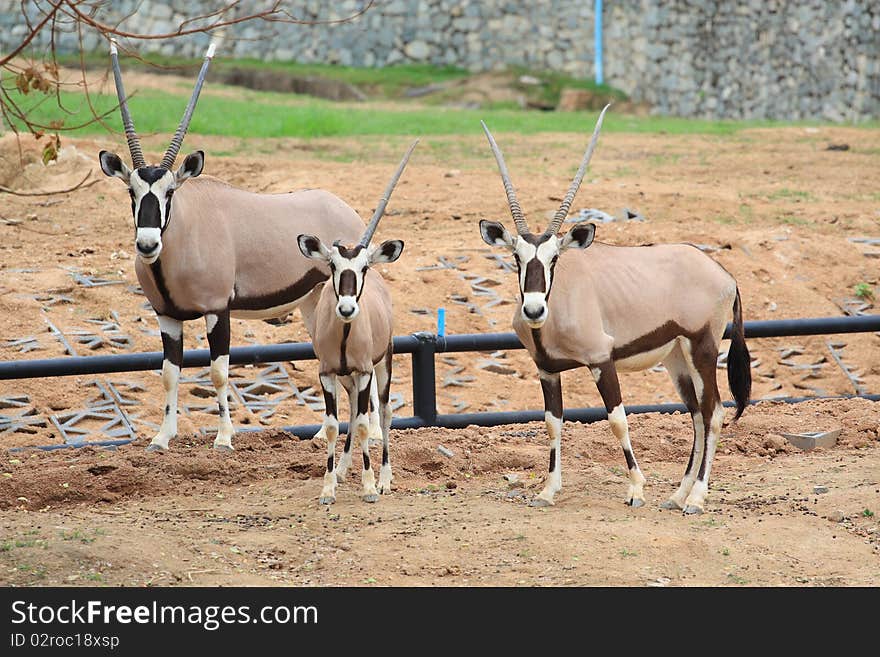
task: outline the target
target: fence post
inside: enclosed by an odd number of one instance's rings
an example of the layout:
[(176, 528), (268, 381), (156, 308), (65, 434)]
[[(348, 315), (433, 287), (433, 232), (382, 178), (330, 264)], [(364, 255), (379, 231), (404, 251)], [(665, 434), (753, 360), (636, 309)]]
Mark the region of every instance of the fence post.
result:
[(436, 426), (437, 415), (436, 398), (435, 356), (436, 350), (436, 335), (426, 332), (420, 332), (413, 334), (418, 341), (418, 345), (412, 354), (412, 372), (413, 406), (414, 415), (422, 419), (429, 426)]

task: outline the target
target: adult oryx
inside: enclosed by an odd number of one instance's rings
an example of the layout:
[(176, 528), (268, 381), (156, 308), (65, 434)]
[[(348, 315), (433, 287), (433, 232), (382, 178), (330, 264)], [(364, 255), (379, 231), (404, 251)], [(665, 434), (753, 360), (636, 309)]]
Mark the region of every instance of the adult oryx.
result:
[(163, 423), (147, 449), (164, 450), (177, 432), (177, 386), (183, 351), (183, 321), (205, 317), (211, 358), (211, 378), (217, 392), (220, 416), (215, 448), (232, 449), (233, 428), (227, 399), (230, 329), (230, 317), (267, 318), (282, 316), (298, 306), (306, 318), (313, 312), (320, 290), (317, 286), (330, 276), (326, 263), (312, 262), (289, 249), (300, 233), (308, 232), (325, 239), (357, 240), (365, 227), (357, 213), (342, 200), (325, 191), (309, 190), (286, 194), (258, 194), (238, 189), (208, 176), (197, 178), (204, 168), (204, 153), (199, 150), (187, 156), (179, 169), (173, 168), (215, 48), (210, 45), (184, 115), (159, 166), (147, 165), (126, 102), (115, 43), (111, 46), (111, 57), (121, 113), (133, 165), (130, 170), (118, 155), (102, 150), (99, 157), (104, 174), (120, 178), (128, 187), (135, 224), (136, 274), (145, 294), (158, 315), (164, 354), (162, 377), (166, 398)]
[(550, 505), (561, 486), (560, 454), (563, 407), (560, 372), (585, 365), (590, 369), (606, 408), (611, 429), (623, 446), (630, 482), (626, 503), (636, 507), (644, 504), (644, 478), (633, 454), (617, 374), (618, 370), (644, 370), (662, 362), (693, 419), (694, 443), (688, 465), (678, 490), (661, 506), (682, 509), (688, 514), (702, 512), (723, 413), (715, 374), (720, 341), (728, 321), (733, 319), (734, 329), (727, 361), (729, 386), (737, 405), (734, 421), (739, 418), (749, 400), (751, 385), (750, 359), (743, 333), (741, 300), (735, 279), (724, 269), (694, 246), (684, 244), (622, 247), (593, 242), (595, 225), (579, 222), (564, 236), (557, 235), (579, 187), (596, 144), (606, 108), (601, 113), (577, 174), (548, 228), (541, 234), (532, 234), (518, 202), (503, 157), (489, 130), (483, 125), (501, 175), (517, 234), (512, 236), (499, 222), (480, 221), (481, 236), (490, 245), (508, 248), (517, 263), (521, 302), (513, 317), (513, 327), (538, 367), (545, 404), (545, 419), (551, 440), (549, 477), (542, 492), (531, 502), (534, 506)]
[[(327, 440), (327, 466), (320, 501), (324, 505), (335, 502), (337, 480), (343, 480), (351, 464), (352, 436), (358, 441), (363, 455), (362, 498), (368, 502), (378, 501), (378, 494), (391, 491), (392, 473), (389, 454), (389, 434), (392, 416), (389, 400), (392, 371), (393, 335), (393, 317), (390, 293), (382, 275), (369, 267), (374, 264), (395, 262), (404, 248), (403, 240), (388, 240), (377, 246), (370, 246), (370, 242), (392, 193), (418, 141), (411, 146), (400, 163), (361, 238), (357, 243), (347, 243), (337, 240), (329, 247), (316, 235), (302, 234), (298, 236), (298, 248), (304, 256), (329, 266), (332, 274), (323, 287), (313, 319), (313, 344), (320, 363), (319, 374), (325, 400), (325, 418), (321, 429)], [(369, 409), (372, 393), (377, 388), (379, 397), (372, 402), (379, 409), (383, 449), (378, 490), (376, 486), (369, 455)], [(334, 468), (335, 446), (339, 431), (337, 381), (341, 381), (348, 394), (350, 407), (349, 431), (342, 457)]]

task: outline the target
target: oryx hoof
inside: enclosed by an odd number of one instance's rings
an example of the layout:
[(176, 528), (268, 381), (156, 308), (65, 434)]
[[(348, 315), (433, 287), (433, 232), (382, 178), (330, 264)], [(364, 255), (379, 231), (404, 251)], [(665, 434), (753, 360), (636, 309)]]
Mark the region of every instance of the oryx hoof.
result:
[(544, 498), (538, 497), (534, 497), (529, 503), (530, 507), (540, 508), (549, 507), (554, 503)]
[(633, 498), (626, 503), (633, 508), (637, 508), (641, 507), (645, 505), (645, 500), (637, 498)]
[(233, 445), (221, 444), (215, 444), (214, 449), (218, 452), (230, 453), (234, 451)]
[(155, 443), (150, 443), (145, 449), (145, 451), (150, 452), (162, 452), (167, 451), (168, 448), (159, 444)]
[(687, 505), (682, 512), (686, 515), (698, 515), (703, 513), (703, 508), (693, 505)]
[(362, 498), (363, 502), (372, 503), (378, 502), (379, 498), (379, 493), (369, 493), (363, 495)]
[(669, 499), (661, 503), (660, 508), (667, 510), (681, 510), (682, 508), (676, 500)]
[(323, 496), (319, 498), (319, 504), (325, 505), (329, 505), (335, 503), (336, 499), (334, 496)]

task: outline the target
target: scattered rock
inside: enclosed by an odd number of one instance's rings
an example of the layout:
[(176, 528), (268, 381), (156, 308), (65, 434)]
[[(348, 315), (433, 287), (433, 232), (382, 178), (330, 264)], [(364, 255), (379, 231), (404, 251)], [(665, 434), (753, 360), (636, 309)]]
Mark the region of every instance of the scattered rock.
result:
[(826, 517), (829, 521), (838, 523), (842, 522), (845, 518), (843, 511), (838, 509), (831, 512)]
[(817, 485), (818, 486), (814, 486), (813, 490), (814, 494), (823, 494), (828, 493), (829, 489), (825, 486)]
[(438, 452), (444, 456), (451, 458), (454, 456), (454, 452), (451, 450), (442, 445), (438, 445)]

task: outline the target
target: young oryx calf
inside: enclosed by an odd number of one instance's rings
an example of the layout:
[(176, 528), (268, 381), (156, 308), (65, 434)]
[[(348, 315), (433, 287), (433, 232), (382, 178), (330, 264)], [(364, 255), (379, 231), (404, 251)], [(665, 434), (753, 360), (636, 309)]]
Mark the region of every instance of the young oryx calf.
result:
[[(400, 240), (386, 241), (377, 247), (368, 246), (389, 199), (418, 140), (412, 145), (400, 163), (360, 241), (352, 246), (336, 241), (329, 249), (317, 236), (301, 234), (298, 238), (299, 249), (305, 257), (328, 263), (332, 275), (323, 286), (314, 316), (314, 326), (310, 327), (315, 352), (320, 362), (319, 375), (326, 406), (322, 432), (327, 440), (327, 468), (319, 501), (323, 504), (335, 503), (337, 481), (343, 481), (351, 464), (352, 434), (361, 446), (363, 457), (362, 485), (364, 502), (377, 502), (379, 493), (390, 492), (392, 476), (389, 454), (389, 434), (392, 413), (389, 398), (392, 369), (392, 305), (389, 291), (381, 275), (369, 267), (376, 263), (391, 263), (399, 258), (405, 244)], [(382, 463), (377, 491), (369, 455), (368, 415), (372, 390), (379, 390), (373, 405), (378, 405), (383, 443)], [(347, 390), (350, 406), (350, 427), (343, 454), (338, 466), (334, 468), (335, 446), (339, 431), (337, 415), (337, 376)], [(375, 374), (376, 386), (372, 385)]]
[(481, 236), (489, 244), (510, 249), (518, 268), (521, 304), (514, 314), (513, 327), (538, 367), (545, 404), (545, 419), (551, 440), (549, 477), (542, 492), (533, 500), (532, 506), (550, 506), (561, 485), (560, 449), (563, 407), (560, 372), (583, 366), (590, 368), (606, 408), (611, 429), (622, 445), (630, 479), (627, 503), (635, 507), (644, 505), (644, 478), (633, 455), (618, 380), (617, 370), (644, 370), (662, 362), (693, 419), (694, 446), (680, 487), (662, 507), (683, 509), (686, 514), (702, 513), (714, 454), (724, 415), (716, 380), (716, 364), (721, 337), (730, 318), (734, 327), (728, 358), (728, 382), (737, 404), (736, 421), (748, 403), (751, 387), (750, 358), (744, 339), (740, 296), (735, 280), (726, 270), (696, 248), (686, 244), (621, 247), (592, 242), (596, 227), (590, 223), (578, 223), (565, 236), (557, 236), (580, 184), (597, 141), (606, 108), (600, 116), (582, 163), (561, 205), (545, 233), (531, 234), (519, 204), (501, 153), (488, 129), (482, 124), (497, 161), (518, 235), (511, 235), (499, 222), (480, 221)]

